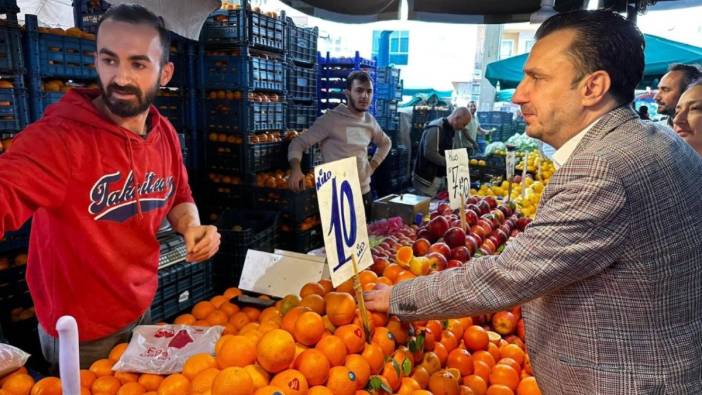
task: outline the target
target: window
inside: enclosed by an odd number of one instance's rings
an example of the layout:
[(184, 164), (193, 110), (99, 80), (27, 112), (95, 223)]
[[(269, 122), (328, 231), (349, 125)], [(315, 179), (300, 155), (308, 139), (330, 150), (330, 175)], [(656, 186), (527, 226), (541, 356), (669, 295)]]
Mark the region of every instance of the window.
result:
[(534, 39), (530, 39), (525, 41), (525, 52), (530, 52), (535, 43), (536, 40)]
[(513, 52), (514, 42), (514, 40), (501, 40), (500, 53), (500, 59), (504, 59), (512, 56)]
[[(390, 34), (389, 41), (389, 63), (397, 65), (408, 65), (409, 43), (409, 31), (394, 31)], [(379, 52), (381, 31), (374, 31), (373, 34), (372, 57), (377, 57)]]

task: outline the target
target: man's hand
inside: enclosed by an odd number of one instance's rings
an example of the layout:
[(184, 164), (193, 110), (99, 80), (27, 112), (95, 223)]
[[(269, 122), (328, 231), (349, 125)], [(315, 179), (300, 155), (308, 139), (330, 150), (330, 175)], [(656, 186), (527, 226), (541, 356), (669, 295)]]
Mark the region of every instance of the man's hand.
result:
[(374, 290), (364, 292), (365, 304), (368, 310), (383, 313), (387, 313), (389, 309), (390, 305), (390, 299), (393, 287), (385, 284), (379, 283), (372, 289)]
[(186, 261), (191, 262), (199, 262), (208, 259), (214, 255), (219, 250), (221, 236), (218, 232), (216, 227), (211, 225), (188, 226), (182, 234), (185, 240), (187, 251)]
[(304, 175), (301, 170), (297, 169), (293, 169), (289, 177), (288, 183), (291, 190), (295, 192), (300, 192), (304, 190)]

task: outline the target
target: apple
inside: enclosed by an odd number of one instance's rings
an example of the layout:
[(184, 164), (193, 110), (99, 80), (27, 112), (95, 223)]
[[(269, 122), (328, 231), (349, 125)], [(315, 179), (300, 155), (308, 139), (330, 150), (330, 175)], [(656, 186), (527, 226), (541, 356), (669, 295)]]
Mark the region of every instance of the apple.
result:
[(440, 271), (445, 269), (447, 264), (447, 258), (441, 253), (435, 252), (431, 252), (425, 255), (425, 256), (429, 261), (432, 269)]
[(489, 213), (489, 212), (491, 208), (489, 204), (484, 200), (481, 200), (477, 205), (480, 211), (480, 214), (483, 215)]
[(471, 226), (477, 224), (479, 217), (477, 213), (473, 210), (466, 210), (465, 212), (466, 222)]
[(513, 215), (515, 206), (514, 207), (514, 203), (510, 201), (502, 204), (497, 208), (504, 213), (505, 217), (509, 217)]
[(517, 305), (512, 308), (511, 311), (518, 320), (521, 319), (522, 316), (521, 311), (522, 313), (522, 309), (521, 305)]
[(456, 227), (457, 228), (461, 228), (462, 225), (460, 219), (455, 219), (451, 221), (450, 222), (450, 227), (452, 228)]
[(450, 257), (450, 248), (446, 243), (442, 242), (437, 242), (433, 244), (430, 247), (429, 251), (432, 252), (436, 252), (441, 254), (448, 260)]
[(516, 316), (512, 312), (506, 311), (499, 311), (493, 315), (492, 320), (492, 324), (495, 331), (503, 336), (503, 337), (514, 333), (517, 328), (518, 320)]
[(531, 219), (527, 217), (521, 217), (517, 222), (517, 227), (520, 231), (524, 231), (529, 224), (531, 223)]
[(418, 256), (418, 257), (426, 255), (429, 251), (431, 244), (427, 239), (423, 238), (418, 238), (412, 245), (413, 252), (414, 256)]
[(471, 257), (478, 249), (479, 247), (479, 244), (477, 240), (474, 235), (470, 234), (471, 235), (466, 235), (466, 238), (465, 245), (468, 249)]
[(459, 227), (453, 227), (448, 229), (443, 236), (443, 238), (447, 245), (452, 248), (465, 245), (465, 231)]
[(449, 268), (459, 267), (463, 265), (463, 262), (459, 260), (455, 260), (453, 259), (448, 261), (446, 266), (447, 270)]
[(427, 240), (431, 243), (437, 240), (438, 238), (434, 236), (432, 232), (429, 229), (425, 228), (421, 228), (417, 233), (417, 238), (423, 238)]
[(510, 237), (513, 238), (518, 236), (521, 232), (517, 229), (513, 229), (511, 233), (510, 232)]
[(515, 175), (513, 179), (513, 183), (520, 183), (522, 179), (521, 175)]
[(498, 229), (502, 231), (503, 231), (508, 237), (511, 232), (513, 228), (507, 223), (505, 223), (498, 228)]
[(488, 238), (489, 239), (484, 240), (482, 245), (481, 246), (481, 251), (483, 250), (487, 251), (487, 255), (493, 255), (497, 249), (497, 247), (494, 243), (493, 241)]
[(493, 232), (493, 236), (497, 237), (498, 242), (498, 246), (499, 245), (505, 244), (509, 237), (509, 233), (505, 232), (502, 228), (499, 228)]
[(497, 202), (495, 198), (491, 196), (487, 196), (483, 198), (483, 202), (484, 201), (489, 205), (490, 209), (495, 209), (497, 206)]
[(382, 275), (382, 274), (386, 267), (390, 264), (388, 260), (384, 258), (375, 258), (371, 267), (369, 268), (378, 275)]
[(495, 226), (494, 225), (491, 219), (491, 218), (484, 216), (478, 221), (478, 225), (484, 227), (487, 232), (487, 234), (490, 234)]
[(409, 270), (414, 274), (418, 276), (428, 274), (432, 268), (432, 265), (430, 259), (426, 257), (415, 257), (410, 260), (409, 266)]
[(451, 257), (450, 255), (451, 260), (458, 260), (462, 262), (465, 262), (469, 260), (470, 256), (470, 252), (468, 248), (464, 245), (465, 246), (460, 246), (452, 248), (451, 251)]
[(490, 241), (497, 247), (499, 247), (502, 243), (501, 244), (499, 240), (496, 235), (491, 235), (485, 240), (488, 241), (488, 240)]
[(477, 204), (480, 200), (481, 199), (475, 196), (471, 196), (470, 198), (466, 200), (466, 204)]
[(450, 209), (450, 205), (447, 203), (442, 203), (438, 205), (437, 210), (439, 212), (443, 212), (447, 209), (451, 210)]
[(476, 225), (471, 226), (471, 233), (480, 236), (481, 239), (485, 237), (490, 233), (486, 232), (484, 227), (480, 224), (476, 224)]
[(466, 210), (470, 210), (474, 211), (479, 217), (481, 215), (481, 211), (477, 204), (470, 204), (466, 206)]
[(499, 224), (503, 224), (505, 222), (506, 218), (504, 214), (501, 210), (497, 209), (493, 209), (490, 214), (496, 219)]
[(477, 243), (478, 246), (482, 245), (483, 240), (484, 238), (477, 234), (475, 234), (473, 233), (472, 235), (475, 239)]
[(442, 217), (437, 217), (429, 221), (427, 228), (434, 235), (435, 239), (437, 239), (443, 236), (449, 228), (449, 223), (446, 218)]

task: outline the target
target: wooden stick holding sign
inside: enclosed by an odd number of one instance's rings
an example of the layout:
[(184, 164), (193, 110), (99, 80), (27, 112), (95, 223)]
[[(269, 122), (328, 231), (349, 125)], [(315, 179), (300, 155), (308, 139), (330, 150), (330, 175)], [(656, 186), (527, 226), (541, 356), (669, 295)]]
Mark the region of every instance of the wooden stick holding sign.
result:
[(506, 158), (506, 174), (508, 182), (508, 187), (507, 202), (511, 201), (511, 196), (514, 174), (516, 159), (516, 153), (513, 151), (508, 151)]
[(457, 209), (462, 206), (461, 197), (469, 197), (470, 193), (470, 179), (468, 155), (466, 149), (445, 150), (448, 191), (449, 193), (449, 204), (452, 209)]
[(526, 180), (528, 165), (528, 154), (526, 154), (524, 159), (522, 172), (521, 179), (521, 198), (525, 200), (526, 194)]
[(372, 265), (373, 261), (370, 253), (365, 214), (359, 180), (356, 156), (324, 164), (315, 167), (317, 198), (322, 225), (327, 262), (333, 286), (336, 287), (352, 277), (356, 293), (357, 303), (361, 312), (364, 328), (369, 331), (370, 325), (361, 287), (358, 272), (367, 268)]
[(371, 330), (368, 312), (365, 305), (365, 301), (363, 295), (363, 291), (358, 272), (357, 264), (355, 254), (352, 254), (352, 261), (354, 272), (353, 281), (353, 285), (356, 296), (358, 306), (367, 342), (371, 343), (370, 342), (371, 336)]
[(465, 233), (466, 231), (467, 233), (467, 226), (465, 214), (465, 199), (463, 194), (461, 194), (460, 198), (460, 208), (459, 215), (460, 213), (461, 226)]

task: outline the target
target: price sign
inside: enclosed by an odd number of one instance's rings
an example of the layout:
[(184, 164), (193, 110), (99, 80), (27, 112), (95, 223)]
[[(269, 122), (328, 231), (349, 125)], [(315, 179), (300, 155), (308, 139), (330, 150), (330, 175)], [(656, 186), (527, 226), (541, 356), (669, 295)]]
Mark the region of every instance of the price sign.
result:
[(511, 152), (507, 152), (506, 161), (506, 173), (508, 181), (510, 181), (514, 178), (514, 174), (516, 162), (516, 153), (513, 151), (509, 151)]
[(450, 207), (456, 209), (461, 207), (461, 198), (468, 198), (470, 193), (470, 180), (468, 155), (466, 149), (445, 150), (447, 179)]
[(352, 277), (354, 273), (351, 254), (355, 255), (359, 271), (372, 265), (372, 259), (369, 249), (369, 244), (366, 226), (366, 220), (358, 174), (356, 156), (324, 164), (315, 167), (315, 184), (324, 237), (324, 241), (328, 265), (332, 282), (335, 287)]

